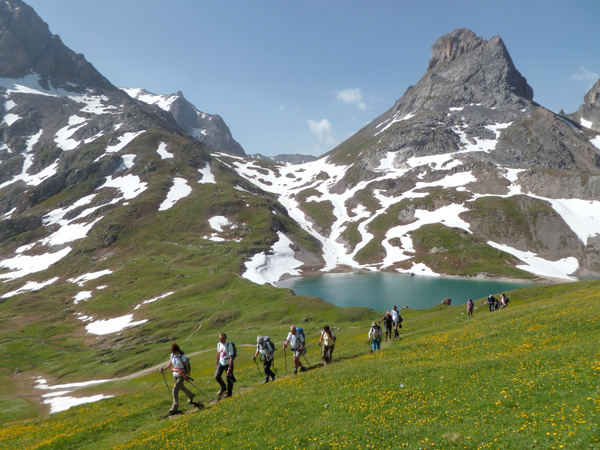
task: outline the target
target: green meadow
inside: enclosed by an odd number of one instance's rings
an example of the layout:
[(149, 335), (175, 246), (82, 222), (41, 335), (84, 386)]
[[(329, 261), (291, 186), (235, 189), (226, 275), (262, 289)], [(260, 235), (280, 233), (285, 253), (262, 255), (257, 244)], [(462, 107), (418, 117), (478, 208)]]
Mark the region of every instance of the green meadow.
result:
[[(156, 366), (136, 377), (78, 391), (77, 395), (101, 392), (115, 397), (29, 420), (14, 420), (5, 411), (0, 439), (5, 449), (326, 449), (348, 448), (353, 449), (593, 449), (600, 448), (600, 356), (598, 341), (600, 334), (600, 282), (581, 282), (559, 285), (533, 287), (512, 291), (510, 307), (490, 314), (478, 299), (474, 316), (469, 320), (463, 306), (438, 306), (425, 310), (405, 310), (400, 340), (382, 342), (382, 350), (372, 354), (367, 336), (369, 325), (380, 313), (361, 311), (359, 320), (328, 311), (300, 324), (306, 329), (309, 350), (307, 358), (314, 368), (295, 377), (291, 376), (292, 358), (279, 344), (275, 363), (281, 379), (262, 386), (263, 375), (250, 358), (254, 352), (253, 336), (261, 330), (229, 333), (238, 346), (234, 398), (212, 402), (218, 387), (213, 377), (217, 336), (200, 353), (181, 342), (182, 348), (191, 354), (196, 398), (204, 404), (200, 410), (171, 417), (165, 417), (172, 399)], [(326, 319), (338, 337), (332, 366), (319, 367), (318, 331)], [(276, 343), (284, 339), (290, 325), (278, 323), (271, 334)], [(168, 359), (168, 343), (164, 344), (164, 361)], [(184, 412), (193, 408), (182, 401)]]

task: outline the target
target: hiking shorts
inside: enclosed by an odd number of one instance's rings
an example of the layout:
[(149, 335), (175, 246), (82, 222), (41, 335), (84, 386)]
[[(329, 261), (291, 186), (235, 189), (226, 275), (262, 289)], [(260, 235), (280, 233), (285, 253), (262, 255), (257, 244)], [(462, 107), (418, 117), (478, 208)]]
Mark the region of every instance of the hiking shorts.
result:
[(304, 347), (300, 350), (296, 350), (292, 349), (294, 356), (295, 357), (299, 357), (306, 354), (306, 347)]

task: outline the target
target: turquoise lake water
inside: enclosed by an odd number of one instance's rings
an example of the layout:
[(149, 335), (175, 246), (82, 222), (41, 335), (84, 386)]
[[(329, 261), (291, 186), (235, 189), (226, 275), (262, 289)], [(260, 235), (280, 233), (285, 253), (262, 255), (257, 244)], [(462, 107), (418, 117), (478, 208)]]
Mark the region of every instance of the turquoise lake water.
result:
[(364, 274), (327, 274), (322, 276), (302, 278), (294, 278), (279, 282), (277, 286), (292, 289), (296, 294), (319, 297), (328, 302), (338, 306), (358, 306), (370, 308), (379, 311), (389, 311), (395, 305), (400, 309), (405, 306), (415, 309), (427, 308), (439, 304), (445, 297), (452, 298), (452, 305), (465, 304), (470, 297), (474, 300), (493, 294), (498, 294), (530, 285), (518, 283), (472, 280), (445, 279), (438, 277), (414, 276), (406, 274), (380, 273), (368, 273)]

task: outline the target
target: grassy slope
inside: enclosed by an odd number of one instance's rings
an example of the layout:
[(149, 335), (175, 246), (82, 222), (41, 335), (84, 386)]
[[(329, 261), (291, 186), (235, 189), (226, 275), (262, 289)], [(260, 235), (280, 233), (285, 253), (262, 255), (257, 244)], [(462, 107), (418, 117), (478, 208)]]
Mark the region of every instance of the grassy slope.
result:
[[(598, 335), (600, 331), (600, 282), (584, 282), (571, 284), (528, 288), (512, 292), (510, 308), (490, 314), (478, 299), (474, 318), (467, 319), (463, 306), (435, 308), (406, 312), (401, 341), (384, 343), (382, 352), (368, 354), (367, 323), (356, 329), (346, 323), (337, 333), (336, 364), (262, 387), (251, 388), (262, 380), (250, 358), (253, 349), (242, 347), (238, 362), (236, 391), (242, 394), (197, 413), (159, 420), (170, 404), (162, 378), (156, 373), (128, 382), (106, 387), (103, 392), (137, 390), (137, 394), (120, 396), (50, 416), (43, 420), (9, 423), (1, 430), (0, 439), (9, 448), (71, 449), (258, 448), (409, 448), (413, 449), (456, 448), (599, 448), (598, 419), (600, 411)], [(196, 385), (210, 396), (217, 385), (211, 378), (214, 355), (212, 351), (194, 359)], [(309, 358), (314, 365), (317, 358), (317, 324), (308, 324)], [(280, 349), (277, 362), (280, 374), (284, 373), (284, 358)], [(283, 328), (272, 333), (278, 341), (286, 334)]]

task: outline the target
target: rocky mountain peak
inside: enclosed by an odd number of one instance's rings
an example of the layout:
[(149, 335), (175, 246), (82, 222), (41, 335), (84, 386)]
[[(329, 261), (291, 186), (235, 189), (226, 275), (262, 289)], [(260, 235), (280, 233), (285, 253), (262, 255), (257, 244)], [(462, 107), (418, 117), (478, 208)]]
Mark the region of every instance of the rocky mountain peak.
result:
[(432, 47), (432, 57), (426, 70), (429, 71), (438, 64), (448, 61), (452, 61), (461, 56), (479, 47), (488, 41), (475, 35), (475, 33), (467, 29), (457, 29), (451, 33), (439, 38)]
[(584, 96), (584, 102), (575, 113), (567, 115), (568, 117), (586, 127), (596, 131), (600, 132), (600, 80), (598, 80)]
[(0, 3), (0, 78), (21, 78), (32, 73), (40, 74), (40, 85), (46, 89), (64, 87), (68, 84), (70, 90), (77, 90), (76, 86), (111, 90), (115, 89), (109, 81), (105, 78), (80, 54), (76, 54), (65, 46), (58, 35), (53, 35), (50, 31), (48, 26), (29, 5), (20, 0), (5, 0)]

